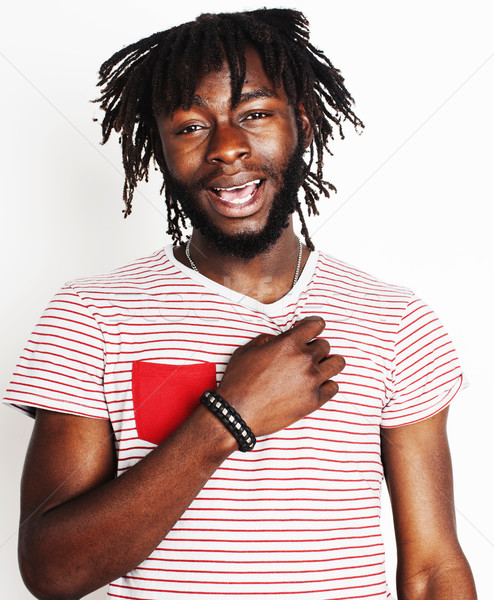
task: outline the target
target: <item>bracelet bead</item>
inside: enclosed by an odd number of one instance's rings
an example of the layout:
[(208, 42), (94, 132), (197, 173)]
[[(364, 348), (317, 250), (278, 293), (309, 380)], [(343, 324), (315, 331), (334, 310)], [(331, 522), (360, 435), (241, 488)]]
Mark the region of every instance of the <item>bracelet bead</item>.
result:
[(200, 403), (207, 407), (224, 425), (237, 441), (240, 451), (245, 452), (251, 451), (254, 448), (256, 441), (255, 435), (235, 409), (220, 395), (215, 390), (206, 390), (200, 398)]

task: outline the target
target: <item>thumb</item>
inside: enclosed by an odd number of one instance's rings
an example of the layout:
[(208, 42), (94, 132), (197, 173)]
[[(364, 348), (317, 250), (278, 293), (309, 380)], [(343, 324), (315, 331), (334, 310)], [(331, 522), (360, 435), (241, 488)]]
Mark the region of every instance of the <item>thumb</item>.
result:
[(301, 341), (307, 343), (319, 335), (324, 331), (326, 325), (324, 319), (318, 315), (310, 315), (294, 323), (291, 329), (286, 332), (283, 335), (293, 336)]
[(272, 334), (264, 333), (257, 336), (244, 345), (244, 348), (251, 347), (249, 348), (257, 347), (261, 346), (268, 342), (276, 336)]

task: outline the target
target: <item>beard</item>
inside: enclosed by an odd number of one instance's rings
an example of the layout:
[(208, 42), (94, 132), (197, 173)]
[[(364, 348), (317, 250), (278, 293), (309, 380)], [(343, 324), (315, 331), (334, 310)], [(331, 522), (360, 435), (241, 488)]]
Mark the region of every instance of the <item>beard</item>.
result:
[(193, 195), (207, 186), (207, 181), (202, 180), (192, 186), (188, 186), (166, 173), (166, 188), (171, 197), (177, 200), (186, 216), (190, 221), (193, 227), (199, 230), (203, 236), (221, 252), (233, 257), (249, 260), (269, 250), (278, 241), (283, 231), (290, 225), (290, 217), (297, 208), (298, 200), (298, 192), (307, 170), (303, 157), (305, 150), (299, 135), (299, 142), (284, 169), (278, 171), (268, 167), (250, 167), (244, 170), (251, 170), (268, 175), (278, 183), (279, 189), (274, 197), (265, 226), (259, 232), (245, 232), (234, 234), (225, 233), (212, 222), (206, 212), (195, 200)]

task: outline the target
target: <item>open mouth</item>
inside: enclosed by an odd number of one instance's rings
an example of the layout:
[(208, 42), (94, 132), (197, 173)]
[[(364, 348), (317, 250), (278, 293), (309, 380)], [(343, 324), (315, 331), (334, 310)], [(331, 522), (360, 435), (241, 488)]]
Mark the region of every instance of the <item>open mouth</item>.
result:
[(211, 188), (212, 192), (222, 201), (233, 205), (238, 205), (247, 203), (253, 198), (262, 183), (262, 179), (258, 179), (239, 186), (235, 186), (227, 188)]

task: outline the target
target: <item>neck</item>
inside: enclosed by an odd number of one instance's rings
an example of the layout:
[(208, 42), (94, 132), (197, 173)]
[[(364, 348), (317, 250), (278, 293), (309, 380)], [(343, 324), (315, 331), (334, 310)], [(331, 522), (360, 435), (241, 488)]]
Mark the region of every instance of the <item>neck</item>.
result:
[[(249, 260), (227, 255), (219, 251), (214, 245), (204, 238), (198, 230), (194, 230), (191, 238), (190, 251), (191, 259), (201, 274), (218, 283), (235, 291), (267, 304), (277, 301), (289, 292), (293, 285), (295, 273), (299, 255), (299, 242), (291, 226), (284, 230), (278, 241), (267, 251)], [(187, 267), (191, 266), (183, 245), (175, 250), (175, 257)], [(301, 273), (309, 255), (309, 250), (303, 245), (300, 267)]]

